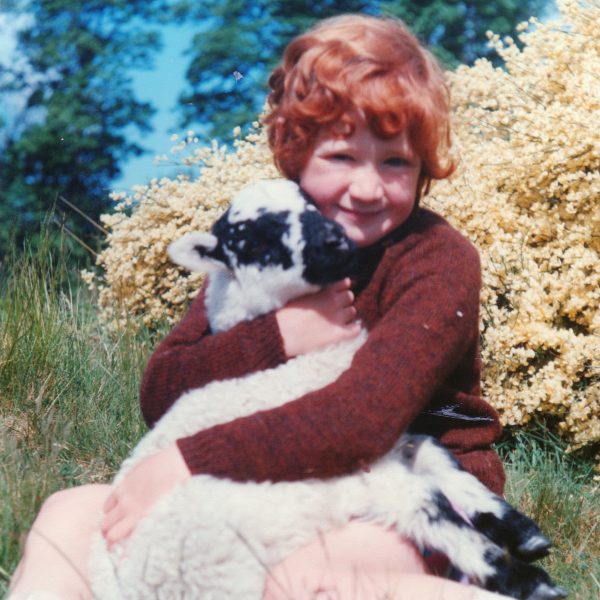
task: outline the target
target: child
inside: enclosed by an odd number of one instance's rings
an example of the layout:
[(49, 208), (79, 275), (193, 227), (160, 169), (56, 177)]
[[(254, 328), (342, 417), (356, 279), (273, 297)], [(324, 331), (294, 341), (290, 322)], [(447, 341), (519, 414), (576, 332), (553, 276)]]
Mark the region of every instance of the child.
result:
[[(355, 357), (352, 367), (330, 386), (277, 408), (198, 432), (138, 464), (118, 487), (92, 486), (61, 492), (47, 500), (27, 541), (24, 556), (14, 580), (14, 591), (52, 590), (62, 598), (90, 598), (85, 582), (88, 541), (103, 508), (102, 531), (110, 545), (127, 537), (160, 496), (191, 475), (203, 473), (238, 480), (279, 481), (342, 475), (365, 467), (388, 451), (406, 429), (437, 435), (469, 471), (496, 493), (502, 493), (505, 473), (490, 445), (501, 433), (496, 413), (480, 397), (480, 365), (478, 353), (479, 261), (476, 250), (441, 218), (418, 205), (433, 180), (450, 176), (455, 166), (447, 154), (450, 144), (448, 94), (438, 65), (399, 21), (362, 16), (345, 16), (327, 20), (289, 44), (280, 67), (271, 74), (267, 126), (275, 160), (283, 175), (298, 182), (324, 214), (341, 224), (360, 249), (360, 275), (299, 299), (274, 312), (215, 335), (208, 329), (202, 292), (181, 322), (156, 349), (144, 374), (141, 390), (142, 413), (151, 427), (186, 389), (276, 366), (292, 357), (358, 334), (358, 319), (369, 329), (369, 339)], [(279, 565), (267, 576), (264, 599), (325, 597), (348, 598), (408, 597), (462, 599), (496, 596), (431, 574), (430, 566), (411, 544), (376, 526), (351, 522), (343, 531), (329, 532)], [(72, 564), (68, 564), (45, 540), (55, 540)]]

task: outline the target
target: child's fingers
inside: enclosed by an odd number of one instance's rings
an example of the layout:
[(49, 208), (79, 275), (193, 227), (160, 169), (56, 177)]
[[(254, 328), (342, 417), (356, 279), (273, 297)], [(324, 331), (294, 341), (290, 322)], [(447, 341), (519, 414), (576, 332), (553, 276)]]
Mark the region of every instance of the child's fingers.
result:
[(345, 278), (328, 285), (327, 288), (332, 291), (338, 292), (350, 289), (351, 285), (351, 281), (350, 278)]
[(101, 528), (102, 534), (106, 537), (107, 532), (108, 532), (123, 518), (124, 512), (119, 505), (115, 504), (112, 508), (107, 511), (103, 520), (102, 519)]
[(350, 280), (347, 278), (343, 280), (330, 285), (328, 289), (329, 294), (337, 307), (345, 307), (351, 305), (354, 301), (355, 297), (350, 287)]
[(353, 319), (347, 322), (347, 324), (340, 328), (339, 332), (335, 341), (340, 341), (353, 339), (360, 333), (361, 329), (361, 323)]
[(349, 324), (355, 321), (357, 316), (357, 312), (354, 306), (348, 306), (347, 308), (343, 309), (342, 314), (342, 322), (345, 324)]
[(104, 536), (109, 548), (115, 544), (127, 538), (132, 534), (134, 527), (130, 520), (125, 519), (118, 522), (105, 533)]
[(105, 517), (100, 529), (109, 545), (126, 538), (132, 533), (140, 519), (148, 514), (158, 499), (163, 495), (167, 493), (177, 484), (187, 480), (190, 476), (190, 472), (176, 445), (172, 444), (154, 454), (144, 458), (129, 472), (112, 493), (105, 503)]
[(101, 532), (109, 547), (116, 543), (125, 539), (133, 532), (134, 526), (137, 520), (134, 514), (127, 510), (123, 504), (119, 502), (118, 497), (113, 494), (114, 501), (115, 503), (107, 501), (106, 505), (110, 506), (101, 525)]
[(347, 277), (336, 283), (343, 289), (350, 289), (352, 284), (351, 278)]
[(117, 497), (113, 491), (107, 498), (103, 506), (103, 511), (104, 513), (108, 513), (110, 511), (117, 505), (118, 501)]
[(344, 308), (349, 306), (353, 304), (354, 300), (354, 294), (349, 290), (345, 290), (343, 291), (339, 291), (334, 294), (333, 301), (336, 307), (340, 308)]

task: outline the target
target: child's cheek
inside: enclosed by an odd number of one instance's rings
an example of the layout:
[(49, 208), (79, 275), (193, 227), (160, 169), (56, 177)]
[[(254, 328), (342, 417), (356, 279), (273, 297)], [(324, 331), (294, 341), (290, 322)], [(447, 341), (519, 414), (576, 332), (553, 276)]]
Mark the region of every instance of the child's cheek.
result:
[(330, 198), (332, 194), (332, 187), (325, 174), (317, 174), (313, 172), (307, 177), (301, 177), (300, 181), (300, 185), (303, 191), (309, 195), (321, 210), (326, 205), (331, 203)]
[(335, 194), (329, 193), (326, 182), (323, 182), (323, 186), (315, 189), (309, 194), (313, 199), (322, 214), (331, 218), (331, 212), (337, 202), (337, 197)]

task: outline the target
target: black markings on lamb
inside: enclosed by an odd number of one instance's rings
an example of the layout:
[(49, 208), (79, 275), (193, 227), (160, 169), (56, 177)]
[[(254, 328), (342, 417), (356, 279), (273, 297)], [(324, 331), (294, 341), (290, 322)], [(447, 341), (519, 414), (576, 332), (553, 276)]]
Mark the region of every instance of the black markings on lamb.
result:
[(334, 222), (326, 220), (316, 211), (308, 210), (300, 215), (300, 221), (302, 225), (302, 237), (305, 241), (305, 246), (303, 252), (303, 259), (304, 267), (303, 276), (308, 282), (319, 285), (325, 285), (337, 280), (342, 276), (351, 274), (354, 266), (354, 261), (348, 261), (349, 254), (354, 251), (354, 244), (345, 235), (341, 227)]
[(236, 266), (247, 265), (254, 265), (260, 268), (270, 266), (279, 265), (284, 269), (292, 268), (292, 257), (290, 249), (284, 242), (285, 237), (289, 232), (289, 211), (282, 211), (277, 213), (263, 213), (255, 219), (249, 219), (239, 222), (230, 223), (226, 217), (217, 221), (213, 229), (213, 234), (221, 241), (218, 247), (223, 247), (223, 253), (229, 257), (228, 265), (234, 259)]
[[(533, 561), (544, 557), (549, 554), (551, 543), (542, 533), (534, 522), (530, 518), (516, 510), (499, 496), (494, 496), (488, 510), (483, 510), (479, 507), (468, 508), (468, 504), (457, 499), (457, 506), (465, 505), (465, 514), (472, 525), (499, 546), (508, 550), (511, 555), (526, 561)], [(404, 436), (400, 446), (401, 459), (407, 467), (416, 473), (430, 476), (434, 476), (434, 471), (430, 469), (428, 463), (415, 465), (418, 449), (423, 443), (438, 447), (441, 452), (447, 455), (448, 473), (457, 472), (465, 472), (462, 466), (445, 448), (437, 439), (428, 436), (411, 434)]]
[[(554, 600), (567, 595), (532, 560), (547, 553), (550, 544), (535, 525), (464, 470), (446, 448), (429, 436), (404, 434), (390, 452), (372, 464), (369, 471), (336, 478), (273, 483), (237, 482), (204, 475), (195, 476), (157, 503), (151, 514), (141, 521), (121, 554), (118, 548), (108, 551), (100, 535), (95, 539), (90, 573), (95, 595), (99, 600), (142, 600), (170, 597), (195, 597), (261, 599), (266, 570), (324, 532), (342, 527), (352, 519), (364, 519), (391, 528), (420, 547), (443, 552), (475, 585), (526, 600)], [(171, 245), (170, 253), (174, 261), (192, 270), (210, 271), (205, 304), (213, 333), (284, 305), (291, 298), (314, 291), (353, 272), (355, 249), (338, 225), (322, 217), (292, 182), (282, 180), (257, 183), (241, 191), (210, 233), (191, 233)], [(331, 383), (349, 367), (354, 354), (367, 338), (363, 330), (358, 338), (289, 360), (278, 367), (236, 379), (215, 382), (184, 394), (138, 445), (117, 476), (117, 482), (143, 458), (187, 435), (258, 411), (272, 409)]]
[[(496, 574), (487, 580), (486, 585), (488, 590), (504, 594), (516, 598), (525, 598), (531, 600), (547, 600), (564, 598), (567, 594), (564, 590), (553, 583), (545, 571), (541, 568), (506, 554), (502, 555), (490, 552), (486, 557), (489, 562), (496, 565)], [(506, 563), (510, 565), (506, 569)]]

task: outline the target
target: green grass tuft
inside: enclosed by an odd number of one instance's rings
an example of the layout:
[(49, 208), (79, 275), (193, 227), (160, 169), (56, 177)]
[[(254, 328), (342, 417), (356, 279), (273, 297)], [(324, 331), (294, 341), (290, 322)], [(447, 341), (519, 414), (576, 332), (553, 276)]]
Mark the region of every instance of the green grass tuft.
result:
[(535, 520), (554, 545), (551, 555), (540, 563), (560, 585), (569, 591), (569, 598), (576, 600), (595, 600), (600, 597), (600, 482), (595, 474), (593, 460), (580, 455), (566, 453), (564, 443), (545, 429), (539, 427), (528, 431), (516, 430), (506, 435), (509, 440), (500, 446), (508, 477), (506, 492), (506, 499)]
[(98, 319), (92, 298), (75, 271), (68, 267), (68, 257), (51, 253), (42, 243), (39, 250), (6, 257), (0, 267), (0, 414), (0, 502), (2, 507), (0, 526), (0, 596), (5, 590), (7, 576), (14, 568), (19, 555), (21, 542), (44, 498), (55, 490), (84, 483), (108, 480), (145, 430), (139, 411), (138, 390), (141, 374), (154, 342), (152, 333), (140, 326), (110, 333)]

